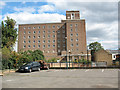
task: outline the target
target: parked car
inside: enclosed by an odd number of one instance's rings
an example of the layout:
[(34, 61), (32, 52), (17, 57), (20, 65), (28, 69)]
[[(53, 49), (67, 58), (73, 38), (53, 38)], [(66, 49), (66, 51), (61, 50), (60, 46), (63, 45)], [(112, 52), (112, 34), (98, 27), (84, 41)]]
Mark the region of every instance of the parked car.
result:
[(39, 60), (36, 62), (39, 62), (41, 66), (41, 69), (47, 69), (48, 70), (49, 69), (49, 65), (43, 60)]
[(31, 62), (29, 63), (28, 63), (20, 67), (18, 71), (23, 72), (30, 72), (31, 73), (33, 71), (37, 71), (35, 70), (40, 71), (40, 68), (41, 66), (39, 62)]

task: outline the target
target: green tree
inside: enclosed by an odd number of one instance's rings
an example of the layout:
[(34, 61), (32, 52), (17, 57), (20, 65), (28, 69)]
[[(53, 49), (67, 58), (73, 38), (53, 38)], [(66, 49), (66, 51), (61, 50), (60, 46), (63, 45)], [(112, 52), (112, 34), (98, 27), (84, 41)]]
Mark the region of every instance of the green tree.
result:
[(100, 45), (102, 44), (98, 42), (94, 42), (92, 43), (91, 43), (88, 45), (90, 50), (91, 50), (91, 61), (95, 61), (94, 57), (94, 53), (99, 50), (101, 49), (105, 49)]
[[(8, 16), (7, 18), (8, 19), (3, 22), (3, 20), (1, 24), (2, 30), (2, 48), (6, 46), (8, 48), (11, 50), (11, 47), (12, 49), (14, 44), (15, 44), (17, 37), (17, 29), (15, 29), (15, 27), (16, 21), (12, 19), (11, 20)], [(5, 23), (5, 24), (4, 25), (4, 23)]]
[(2, 66), (3, 64), (2, 68), (5, 69), (9, 68), (8, 67), (8, 63), (11, 63), (9, 59), (11, 58), (10, 51), (7, 47), (3, 47), (5, 48), (2, 48)]
[(103, 49), (103, 48), (99, 42), (94, 42), (89, 44), (89, 48), (90, 50), (94, 50), (95, 52), (101, 49)]

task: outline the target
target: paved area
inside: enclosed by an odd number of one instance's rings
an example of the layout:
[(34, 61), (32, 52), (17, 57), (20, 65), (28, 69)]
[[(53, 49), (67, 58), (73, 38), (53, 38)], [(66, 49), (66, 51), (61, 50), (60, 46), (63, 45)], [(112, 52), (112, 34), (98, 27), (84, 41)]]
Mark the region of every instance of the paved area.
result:
[(10, 73), (2, 77), (2, 87), (5, 88), (118, 88), (118, 69), (80, 69), (62, 70), (57, 70), (52, 69), (48, 70), (43, 70), (30, 73)]

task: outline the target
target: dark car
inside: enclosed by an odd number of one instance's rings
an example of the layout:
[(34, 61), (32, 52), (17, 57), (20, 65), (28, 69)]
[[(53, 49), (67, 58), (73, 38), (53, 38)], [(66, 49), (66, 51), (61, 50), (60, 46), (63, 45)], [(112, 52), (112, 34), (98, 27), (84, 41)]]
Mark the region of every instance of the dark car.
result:
[(18, 71), (23, 72), (29, 72), (36, 71), (36, 70), (40, 71), (40, 68), (41, 66), (39, 62), (32, 62), (28, 63), (20, 67)]

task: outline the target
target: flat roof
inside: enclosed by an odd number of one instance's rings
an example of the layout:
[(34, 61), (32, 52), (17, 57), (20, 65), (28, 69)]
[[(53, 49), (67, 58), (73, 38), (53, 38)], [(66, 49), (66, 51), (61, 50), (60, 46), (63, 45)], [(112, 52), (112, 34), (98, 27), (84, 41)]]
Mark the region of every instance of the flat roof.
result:
[(40, 25), (45, 24), (43, 25), (48, 24), (64, 24), (66, 22), (57, 22), (55, 23), (36, 23), (24, 24), (17, 24), (20, 25)]

